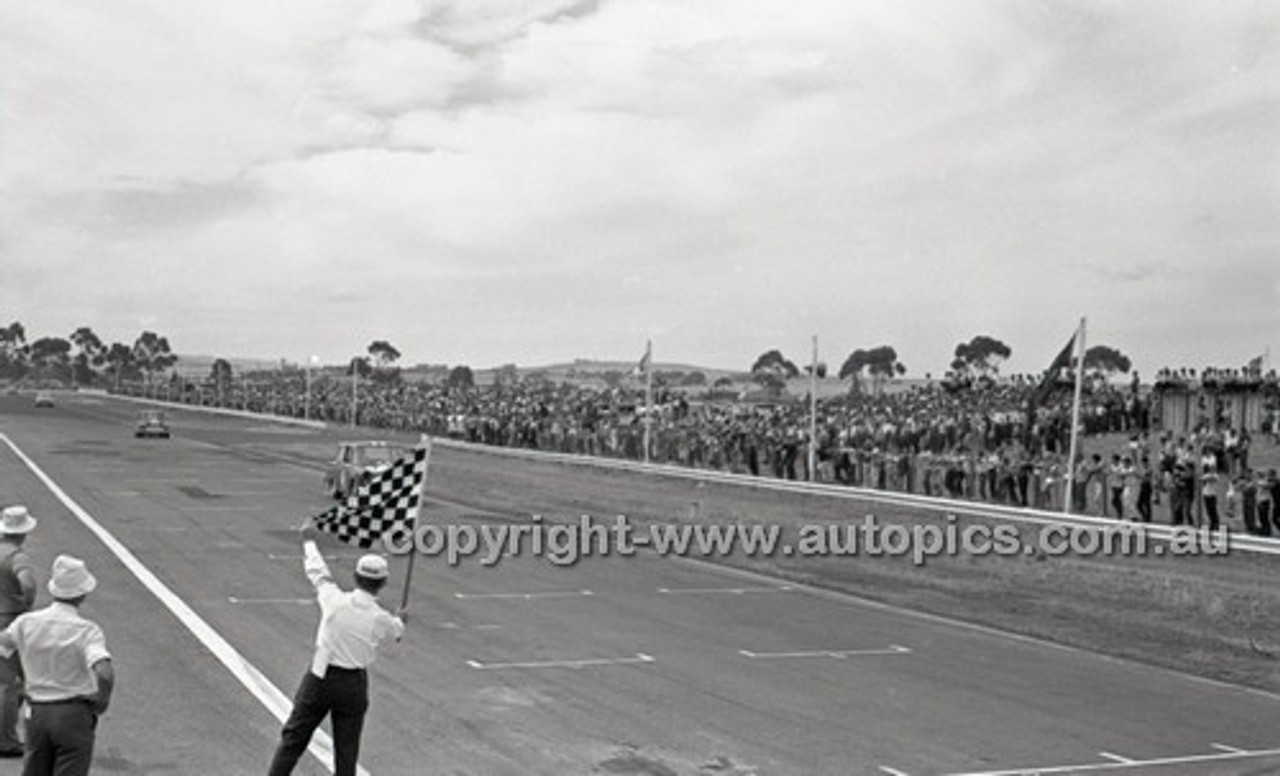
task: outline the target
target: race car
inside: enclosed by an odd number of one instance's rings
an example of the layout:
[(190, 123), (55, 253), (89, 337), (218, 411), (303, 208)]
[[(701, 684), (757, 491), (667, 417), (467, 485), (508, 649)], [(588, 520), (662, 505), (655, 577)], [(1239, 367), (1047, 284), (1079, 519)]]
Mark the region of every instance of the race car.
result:
[(34, 402), (35, 407), (40, 408), (51, 408), (55, 406), (55, 404), (51, 394), (41, 391), (36, 394)]
[(409, 454), (410, 450), (406, 446), (386, 441), (372, 440), (343, 442), (339, 443), (335, 459), (330, 462), (324, 476), (324, 488), (335, 498), (344, 498), (355, 492), (359, 485), (375, 474), (387, 468), (397, 460)]
[(138, 438), (170, 438), (170, 431), (162, 411), (156, 410), (141, 410), (133, 434)]

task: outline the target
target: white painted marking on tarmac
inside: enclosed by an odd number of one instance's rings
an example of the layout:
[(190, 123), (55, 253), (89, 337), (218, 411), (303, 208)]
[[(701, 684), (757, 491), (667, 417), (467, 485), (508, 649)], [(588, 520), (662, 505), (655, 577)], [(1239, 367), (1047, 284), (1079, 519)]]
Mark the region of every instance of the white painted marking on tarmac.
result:
[(234, 596), (228, 596), (228, 603), (241, 605), (246, 604), (305, 605), (314, 603), (314, 599), (304, 598), (241, 598)]
[(252, 512), (263, 511), (265, 507), (259, 506), (184, 506), (179, 507), (180, 511), (201, 512)]
[(142, 491), (131, 490), (126, 491), (107, 491), (103, 492), (103, 495), (111, 497), (134, 497), (143, 495)]
[(462, 630), (466, 629), (481, 630), (494, 630), (501, 629), (503, 626), (499, 624), (486, 624), (466, 625), (455, 622), (443, 622), (435, 625), (437, 627), (448, 630)]
[(580, 669), (585, 667), (650, 663), (656, 661), (653, 657), (643, 653), (637, 653), (632, 657), (580, 659), (576, 660), (560, 660), (525, 662), (485, 663), (474, 660), (467, 660), (467, 665), (477, 670), (522, 669), (560, 668)]
[(1132, 764), (1137, 761), (1130, 758), (1104, 751), (1099, 751), (1099, 756), (1117, 763), (1124, 764)]
[[(120, 561), (230, 672), (279, 722), (284, 723), (292, 709), (291, 700), (211, 626), (137, 558), (129, 549), (72, 499), (30, 458), (4, 434), (0, 432), (0, 438), (66, 508), (117, 557)], [(333, 768), (333, 740), (324, 730), (316, 729), (308, 749), (328, 770)], [(366, 769), (358, 767), (357, 772), (363, 776), (370, 776)]]
[(750, 659), (824, 658), (843, 659), (850, 657), (865, 656), (898, 655), (910, 654), (912, 649), (898, 645), (891, 645), (887, 648), (869, 649), (796, 651), (786, 652), (758, 652), (742, 649), (738, 650), (739, 654)]
[(880, 771), (891, 776), (911, 776), (905, 772), (895, 768), (881, 765), (879, 767)]
[[(280, 561), (288, 560), (289, 561), (304, 560), (305, 556), (301, 554), (287, 554), (267, 553), (267, 560)], [(327, 554), (323, 556), (325, 560), (330, 561), (355, 559), (359, 556), (353, 555), (341, 555)]]
[(1211, 743), (1211, 747), (1221, 751), (1236, 754), (1242, 754), (1247, 752), (1247, 750), (1218, 743)]
[(129, 482), (140, 483), (191, 483), (198, 482), (199, 477), (195, 476), (186, 477), (146, 478), (130, 478)]
[(735, 595), (780, 593), (793, 591), (794, 587), (787, 585), (772, 587), (734, 587), (712, 588), (671, 588), (661, 587), (657, 589), (660, 594), (667, 595), (729, 594)]
[(576, 591), (553, 591), (522, 593), (515, 592), (511, 593), (470, 593), (454, 592), (454, 598), (461, 600), (525, 600), (588, 597), (594, 595), (592, 590), (578, 590)]
[(1220, 762), (1230, 762), (1240, 760), (1280, 756), (1280, 747), (1266, 750), (1258, 750), (1160, 758), (1123, 762), (1113, 762), (1055, 766), (1038, 766), (1005, 770), (952, 773), (945, 776), (1047, 776), (1055, 774), (1071, 774), (1087, 772), (1117, 771), (1135, 768)]

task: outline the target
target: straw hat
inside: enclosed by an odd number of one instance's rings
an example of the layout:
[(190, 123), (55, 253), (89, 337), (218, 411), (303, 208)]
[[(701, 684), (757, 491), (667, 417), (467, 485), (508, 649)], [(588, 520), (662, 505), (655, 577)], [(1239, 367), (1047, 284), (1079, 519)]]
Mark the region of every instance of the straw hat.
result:
[(0, 522), (0, 534), (25, 534), (36, 528), (37, 520), (30, 515), (26, 507), (22, 505), (14, 505), (4, 509)]
[(95, 577), (88, 571), (84, 561), (69, 555), (58, 555), (53, 562), (51, 577), (47, 585), (50, 593), (55, 599), (73, 599), (86, 595), (95, 589), (97, 582)]

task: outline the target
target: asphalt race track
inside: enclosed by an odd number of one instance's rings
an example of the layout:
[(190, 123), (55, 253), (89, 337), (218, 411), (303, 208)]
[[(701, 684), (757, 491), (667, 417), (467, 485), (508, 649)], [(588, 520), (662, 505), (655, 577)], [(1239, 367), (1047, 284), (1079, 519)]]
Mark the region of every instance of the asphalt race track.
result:
[[(360, 759), (369, 774), (637, 774), (641, 776), (723, 776), (813, 774), (1280, 774), (1280, 698), (857, 601), (702, 564), (639, 556), (588, 560), (566, 569), (532, 558), (507, 559), (494, 568), (419, 559), (412, 580), (413, 616), (406, 641), (385, 651), (371, 673), (372, 704)], [(130, 432), (137, 407), (99, 396), (67, 395), (52, 409), (34, 409), (29, 396), (0, 396), (0, 503), (26, 503), (41, 522), (27, 544), (44, 581), (53, 556), (62, 551), (84, 556), (100, 582), (84, 613), (104, 626), (119, 676), (115, 705), (100, 724), (95, 774), (256, 774), (264, 772), (278, 735), (279, 693), (290, 696), (307, 665), (316, 618), (293, 526), (331, 503), (320, 489), (320, 466), (262, 454), (276, 440), (345, 438), (345, 434), (181, 411), (170, 413), (172, 440), (136, 440)], [(347, 579), (358, 550), (328, 545), (337, 578)], [(428, 513), (437, 521), (485, 519), (437, 500)], [(388, 604), (398, 597), (405, 559), (395, 559)], [(309, 755), (298, 773), (328, 774), (327, 763)], [(19, 773), (18, 761), (4, 760), (0, 776)]]

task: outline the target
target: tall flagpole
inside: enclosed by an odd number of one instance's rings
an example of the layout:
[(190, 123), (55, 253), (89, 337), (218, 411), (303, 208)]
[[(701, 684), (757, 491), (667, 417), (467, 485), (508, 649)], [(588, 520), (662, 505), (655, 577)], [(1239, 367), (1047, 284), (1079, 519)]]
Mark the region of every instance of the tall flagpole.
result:
[(652, 345), (651, 341), (647, 341), (644, 359), (645, 365), (645, 420), (643, 432), (644, 453), (643, 460), (647, 465), (650, 461), (650, 450), (652, 415)]
[(354, 429), (357, 424), (358, 398), (358, 363), (354, 358), (351, 364), (352, 380), (352, 405), (351, 412), (350, 427)]
[[(424, 433), (420, 439), (419, 445), (425, 447), (426, 453), (421, 464), (421, 479), (416, 498), (417, 503), (413, 511), (413, 529), (417, 528), (424, 499), (423, 494), (426, 486), (432, 446), (431, 438)], [(400, 607), (402, 611), (407, 610), (410, 592), (410, 587), (414, 563), (414, 558), (417, 554), (416, 541), (414, 541), (411, 548), (405, 574), (405, 578)]]
[(810, 371), (811, 375), (810, 386), (810, 397), (809, 440), (807, 464), (808, 478), (810, 482), (816, 482), (816, 474), (815, 470), (817, 438), (816, 403), (818, 361), (818, 338), (816, 334), (812, 338), (812, 355)]
[(1075, 479), (1075, 466), (1077, 451), (1077, 441), (1083, 377), (1084, 370), (1083, 357), (1085, 352), (1086, 320), (1083, 316), (1080, 321), (1076, 340), (1075, 381), (1072, 408), (1068, 464), (1063, 510), (1065, 514), (1071, 514), (1072, 498)]

